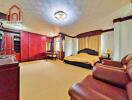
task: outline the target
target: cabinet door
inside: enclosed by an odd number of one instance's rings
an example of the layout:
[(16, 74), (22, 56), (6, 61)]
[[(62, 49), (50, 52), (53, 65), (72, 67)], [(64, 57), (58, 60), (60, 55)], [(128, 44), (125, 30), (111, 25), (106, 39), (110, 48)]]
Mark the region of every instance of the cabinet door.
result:
[(41, 59), (45, 58), (46, 56), (46, 40), (47, 40), (45, 36), (41, 36)]
[(3, 41), (4, 43), (3, 44), (4, 54), (10, 55), (14, 53), (14, 38), (13, 34), (9, 33), (5, 33), (3, 37)]
[(42, 42), (41, 35), (37, 35), (36, 38), (37, 42), (36, 43), (37, 48), (36, 46), (36, 59), (39, 59), (37, 60), (41, 59), (42, 48), (42, 44), (41, 40)]
[(43, 59), (46, 55), (46, 37), (41, 35), (39, 35), (36, 37), (37, 39), (36, 38), (37, 42), (37, 48), (39, 48), (35, 51), (37, 51), (37, 59)]
[(46, 53), (46, 37), (45, 37), (41, 35), (30, 33), (29, 38), (29, 56), (30, 60), (37, 60), (41, 59), (45, 56), (44, 53), (45, 51)]
[(21, 32), (21, 61), (28, 61), (29, 59), (29, 33), (27, 32)]
[(37, 41), (36, 34), (30, 33), (29, 34), (29, 60), (35, 60), (36, 59), (36, 55), (37, 51), (36, 53), (37, 47)]
[(46, 53), (46, 39), (47, 41), (46, 36), (41, 36), (41, 52), (44, 53), (42, 52)]

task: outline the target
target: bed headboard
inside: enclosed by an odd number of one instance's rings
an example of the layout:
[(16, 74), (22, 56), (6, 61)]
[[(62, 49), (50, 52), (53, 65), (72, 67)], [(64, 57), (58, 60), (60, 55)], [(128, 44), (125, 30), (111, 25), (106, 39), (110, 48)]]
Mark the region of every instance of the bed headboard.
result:
[(86, 49), (83, 49), (77, 52), (79, 53), (77, 54), (82, 53), (86, 53), (91, 55), (95, 55), (98, 56), (100, 54), (96, 51), (88, 48), (84, 48)]

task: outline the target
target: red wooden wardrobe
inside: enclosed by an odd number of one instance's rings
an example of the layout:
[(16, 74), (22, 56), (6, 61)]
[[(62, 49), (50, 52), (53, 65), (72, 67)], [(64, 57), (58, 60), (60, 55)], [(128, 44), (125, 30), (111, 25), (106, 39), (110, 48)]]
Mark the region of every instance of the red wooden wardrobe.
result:
[(29, 32), (23, 32), (25, 31), (21, 32), (21, 61), (27, 61), (38, 60), (43, 58), (46, 51), (46, 37), (42, 35), (37, 34)]

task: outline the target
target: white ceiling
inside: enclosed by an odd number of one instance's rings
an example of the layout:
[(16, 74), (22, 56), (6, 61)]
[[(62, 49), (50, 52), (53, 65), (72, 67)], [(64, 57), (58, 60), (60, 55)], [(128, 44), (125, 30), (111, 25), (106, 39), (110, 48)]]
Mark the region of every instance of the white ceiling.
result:
[[(43, 34), (47, 34), (51, 33), (51, 32), (56, 34), (61, 31), (70, 35), (74, 35), (78, 34), (82, 32), (94, 30), (106, 27), (106, 28), (111, 26), (112, 20), (114, 17), (118, 17), (120, 15), (109, 17), (107, 16), (110, 16), (119, 9), (126, 5), (131, 1), (129, 0), (0, 0), (0, 11), (6, 13), (10, 7), (14, 4), (17, 4), (23, 11), (24, 15), (24, 19), (23, 21), (26, 28), (25, 30), (31, 31), (37, 33)], [(59, 11), (57, 10), (62, 10), (66, 12), (68, 15), (67, 19), (65, 21), (61, 22), (57, 21), (54, 17), (54, 12)]]

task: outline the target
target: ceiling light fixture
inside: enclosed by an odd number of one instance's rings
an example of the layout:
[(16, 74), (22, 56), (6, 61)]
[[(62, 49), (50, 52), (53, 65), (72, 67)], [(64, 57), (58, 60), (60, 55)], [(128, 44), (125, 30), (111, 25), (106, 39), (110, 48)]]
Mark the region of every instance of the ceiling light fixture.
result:
[(62, 21), (66, 19), (67, 15), (64, 11), (58, 11), (54, 13), (54, 15), (57, 20), (61, 20)]

